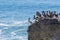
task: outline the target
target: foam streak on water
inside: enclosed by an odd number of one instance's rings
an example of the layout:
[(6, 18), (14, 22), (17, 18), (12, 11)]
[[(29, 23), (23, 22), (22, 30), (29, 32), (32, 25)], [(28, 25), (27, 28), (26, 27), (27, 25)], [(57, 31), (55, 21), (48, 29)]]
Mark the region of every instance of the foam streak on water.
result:
[[(27, 35), (26, 34), (28, 33), (26, 32), (27, 31), (27, 25), (28, 25), (27, 21), (2, 21), (2, 20), (0, 20), (0, 38), (1, 40), (23, 40), (26, 39), (27, 40)], [(25, 38), (24, 36), (26, 36)], [(25, 35), (24, 34), (25, 34)], [(20, 35), (20, 36), (19, 35)]]

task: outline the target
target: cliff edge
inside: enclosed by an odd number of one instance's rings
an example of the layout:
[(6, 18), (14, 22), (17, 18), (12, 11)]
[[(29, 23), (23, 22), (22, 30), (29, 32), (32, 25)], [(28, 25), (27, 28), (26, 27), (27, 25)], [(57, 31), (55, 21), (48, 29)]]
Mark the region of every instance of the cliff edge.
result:
[(54, 19), (47, 19), (41, 20), (40, 18), (40, 20), (33, 23), (28, 27), (28, 40), (60, 40), (60, 25), (59, 21), (57, 21)]

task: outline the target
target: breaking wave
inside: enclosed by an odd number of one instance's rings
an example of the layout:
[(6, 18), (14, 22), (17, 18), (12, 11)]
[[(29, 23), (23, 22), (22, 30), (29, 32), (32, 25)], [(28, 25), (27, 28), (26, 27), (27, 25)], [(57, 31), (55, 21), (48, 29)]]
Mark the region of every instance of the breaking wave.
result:
[[(26, 28), (24, 28), (26, 26), (28, 25), (28, 23), (27, 20), (24, 21), (15, 21), (13, 20), (13, 21), (3, 21), (3, 20), (0, 20), (0, 40), (27, 40), (28, 37), (27, 37), (27, 35), (22, 34), (23, 36), (22, 36), (18, 34), (19, 33), (21, 34), (21, 33), (25, 33), (26, 34), (26, 32), (27, 31)], [(1, 27), (4, 27), (4, 28), (1, 28)], [(21, 28), (22, 26), (23, 28)], [(13, 28), (15, 28), (13, 29)], [(20, 31), (22, 31), (20, 32)], [(20, 28), (19, 27), (20, 27)], [(20, 28), (21, 28), (21, 29)], [(18, 34), (18, 35), (17, 34)]]

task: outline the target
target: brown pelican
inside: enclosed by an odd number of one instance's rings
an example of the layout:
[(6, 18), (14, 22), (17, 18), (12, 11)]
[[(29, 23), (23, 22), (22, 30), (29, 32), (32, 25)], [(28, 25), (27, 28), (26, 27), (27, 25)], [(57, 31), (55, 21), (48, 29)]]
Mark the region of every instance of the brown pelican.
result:
[(45, 11), (42, 11), (43, 18), (44, 17), (46, 17), (46, 15)]
[(58, 14), (55, 14), (55, 17), (58, 17)]
[(35, 17), (33, 17), (37, 23), (41, 17), (41, 15), (39, 11), (38, 12), (37, 10), (36, 15), (33, 16)]
[(32, 21), (31, 23), (30, 18), (28, 18), (28, 21), (31, 26), (32, 23)]
[(53, 12), (50, 12), (50, 16), (48, 17), (53, 18), (54, 15)]
[(33, 19), (35, 19), (35, 15), (33, 15)]
[(41, 16), (41, 15), (39, 11), (36, 12), (36, 16), (42, 17)]

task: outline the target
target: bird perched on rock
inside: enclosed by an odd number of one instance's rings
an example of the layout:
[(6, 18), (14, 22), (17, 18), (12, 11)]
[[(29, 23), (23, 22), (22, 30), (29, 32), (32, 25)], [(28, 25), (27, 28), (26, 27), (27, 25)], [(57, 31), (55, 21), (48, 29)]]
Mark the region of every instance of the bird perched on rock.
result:
[(30, 26), (32, 24), (32, 20), (31, 22), (29, 17), (28, 20)]
[(37, 11), (36, 13), (36, 17), (34, 14), (34, 18), (37, 23), (41, 17), (41, 15), (39, 11)]

